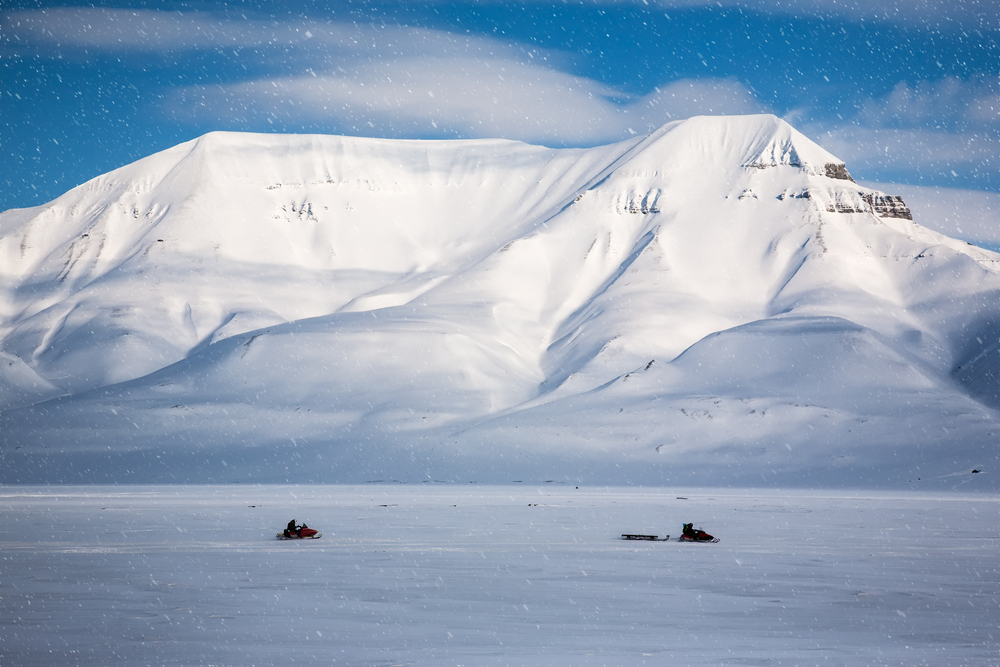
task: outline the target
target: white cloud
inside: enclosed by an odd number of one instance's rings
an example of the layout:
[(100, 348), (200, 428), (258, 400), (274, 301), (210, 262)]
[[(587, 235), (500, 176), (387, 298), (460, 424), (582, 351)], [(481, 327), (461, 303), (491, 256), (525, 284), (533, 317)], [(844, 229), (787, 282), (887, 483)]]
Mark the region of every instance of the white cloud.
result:
[(936, 81), (925, 81), (912, 85), (901, 81), (888, 94), (865, 103), (856, 117), (837, 124), (820, 121), (803, 125), (802, 129), (826, 148), (843, 159), (856, 174), (878, 179), (898, 179), (911, 183), (929, 182), (977, 184), (981, 187), (996, 188), (1000, 182), (1000, 99), (997, 83), (983, 80), (965, 81), (954, 78), (943, 78)]
[(598, 143), (646, 132), (668, 121), (698, 114), (735, 114), (767, 111), (746, 87), (730, 79), (680, 80), (640, 98), (566, 71), (569, 55), (491, 38), (409, 27), (306, 20), (264, 21), (200, 12), (168, 12), (118, 9), (56, 8), (9, 13), (2, 20), (11, 42), (22, 47), (75, 55), (99, 53), (122, 55), (241, 49), (240, 59), (272, 64), (277, 59), (291, 75), (269, 76), (217, 86), (193, 86), (164, 93), (164, 110), (177, 120), (212, 124), (216, 121), (256, 128), (269, 120), (290, 131), (307, 124), (329, 131), (397, 137), (505, 137), (560, 145)]
[(50, 49), (87, 49), (118, 52), (155, 52), (205, 49), (223, 46), (240, 47), (261, 45), (275, 39), (287, 42), (289, 36), (281, 30), (263, 30), (252, 22), (230, 22), (214, 20), (205, 14), (141, 10), (82, 8), (54, 8), (13, 12), (3, 15), (3, 26), (9, 40), (24, 48), (39, 47)]
[(8, 46), (79, 58), (98, 53), (126, 56), (214, 50), (221, 53), (238, 52), (240, 61), (255, 61), (263, 70), (292, 72), (213, 86), (202, 85), (165, 91), (163, 108), (173, 119), (217, 126), (258, 127), (270, 121), (291, 132), (307, 125), (328, 131), (391, 137), (503, 137), (561, 145), (595, 144), (649, 131), (668, 121), (697, 114), (734, 114), (767, 111), (746, 87), (732, 80), (714, 79), (675, 82), (639, 98), (596, 81), (567, 73), (570, 55), (486, 37), (417, 28), (299, 19), (283, 21), (249, 20), (229, 14), (116, 9), (58, 8), (8, 13), (2, 18)]
[(204, 51), (238, 54), (239, 62), (255, 62), (263, 70), (292, 72), (213, 86), (201, 85), (164, 91), (163, 110), (177, 121), (256, 128), (269, 121), (290, 132), (307, 125), (328, 131), (394, 137), (505, 137), (560, 145), (598, 143), (648, 131), (668, 121), (698, 114), (734, 114), (767, 111), (746, 87), (730, 79), (707, 79), (675, 82), (639, 98), (596, 81), (567, 73), (568, 54), (484, 37), (411, 27), (307, 20), (264, 21), (211, 13), (89, 8), (58, 8), (8, 13), (2, 17), (8, 47), (79, 58), (101, 53), (122, 57)]
[(868, 162), (886, 167), (898, 166), (904, 164), (916, 168), (922, 165), (939, 164), (943, 167), (949, 165), (990, 164), (1000, 153), (1000, 142), (990, 133), (968, 133), (958, 134), (919, 129), (904, 129), (852, 126), (843, 126), (813, 135), (823, 146), (843, 159)]
[(89, 8), (58, 8), (8, 13), (1, 18), (7, 49), (80, 59), (103, 53), (122, 57), (202, 51), (237, 54), (240, 62), (255, 62), (261, 70), (293, 72), (213, 86), (203, 85), (164, 91), (163, 110), (175, 119), (217, 126), (258, 127), (270, 121), (291, 132), (306, 125), (327, 131), (393, 137), (503, 137), (561, 145), (594, 144), (646, 132), (668, 121), (696, 114), (732, 114), (765, 111), (748, 89), (735, 81), (716, 79), (677, 82), (639, 98), (596, 81), (567, 73), (570, 55), (486, 37), (407, 27), (306, 20), (264, 21), (211, 13)]
[(1000, 178), (1000, 142), (993, 132), (952, 133), (920, 129), (906, 129), (848, 126), (823, 129), (807, 126), (802, 129), (822, 146), (845, 161), (853, 174), (863, 178), (889, 180), (912, 183), (981, 183), (983, 188), (994, 187)]
[[(38, 43), (99, 49), (132, 49), (150, 52), (168, 49), (185, 50), (228, 45), (245, 47), (295, 43), (303, 39), (307, 30), (317, 37), (323, 36), (310, 29), (310, 20), (268, 21), (247, 19), (220, 2), (221, 9), (229, 13), (216, 15), (208, 11), (213, 3), (203, 3), (203, 11), (179, 12), (138, 9), (117, 9), (70, 7), (15, 11), (3, 15), (4, 32)], [(734, 8), (774, 15), (788, 15), (806, 18), (817, 16), (857, 22), (881, 22), (915, 24), (937, 30), (961, 29), (994, 30), (1000, 28), (1000, 16), (994, 0), (595, 0), (589, 0), (594, 5), (628, 4), (664, 10), (701, 7), (712, 8)], [(363, 41), (340, 41), (337, 34), (326, 35), (344, 48), (371, 46)], [(339, 25), (342, 31), (364, 31), (370, 27), (345, 23)], [(376, 29), (383, 35), (393, 28), (384, 26)], [(480, 5), (490, 0), (471, 0)]]
[[(1000, 28), (1000, 17), (995, 0), (626, 0), (628, 4), (658, 7), (664, 9), (681, 9), (693, 7), (726, 8), (738, 8), (767, 14), (786, 15), (807, 18), (817, 16), (834, 18), (854, 22), (872, 21), (899, 24), (915, 24), (938, 30), (956, 29), (993, 30)], [(596, 4), (617, 4), (622, 0), (591, 0)]]
[(965, 81), (955, 78), (948, 77), (935, 81), (922, 81), (913, 86), (905, 82), (898, 83), (891, 92), (879, 99), (872, 100), (863, 107), (858, 120), (864, 124), (881, 127), (912, 128), (916, 127), (981, 129), (1000, 128), (1000, 89), (995, 81)]
[(341, 132), (396, 137), (438, 136), (471, 138), (500, 137), (557, 145), (577, 145), (602, 143), (649, 131), (671, 120), (702, 114), (736, 114), (766, 111), (745, 87), (731, 80), (680, 81), (635, 99), (600, 83), (538, 65), (498, 59), (432, 57), (386, 61), (310, 75), (264, 79), (225, 86), (194, 86), (178, 91), (166, 104), (173, 117), (199, 123), (212, 119), (253, 124), (269, 118), (281, 123), (319, 123)]
[(560, 53), (535, 47), (525, 47), (486, 37), (463, 35), (442, 31), (390, 25), (379, 26), (345, 22), (302, 19), (265, 21), (227, 14), (96, 8), (54, 8), (43, 10), (20, 11), (0, 15), (0, 22), (9, 48), (42, 50), (50, 56), (56, 53), (77, 54), (82, 51), (126, 55), (217, 50), (254, 49), (313, 64), (359, 59), (387, 59), (425, 55), (498, 57), (529, 60), (559, 61)]
[[(285, 73), (215, 86), (202, 85), (164, 91), (161, 110), (172, 118), (201, 125), (258, 128), (271, 122), (287, 132), (307, 127), (324, 131), (390, 137), (503, 137), (553, 145), (581, 145), (602, 143), (649, 131), (671, 120), (701, 114), (743, 114), (769, 111), (743, 84), (731, 79), (679, 80), (641, 97), (568, 72), (569, 55), (491, 38), (409, 27), (308, 20), (251, 20), (232, 14), (84, 8), (55, 8), (7, 13), (2, 18), (5, 48), (74, 55), (101, 53), (119, 55), (201, 51), (238, 52), (240, 62), (254, 61), (265, 71), (277, 62)], [(888, 95), (868, 101), (856, 117), (836, 126), (821, 122), (803, 128), (857, 172), (885, 178), (894, 173), (933, 177), (957, 171), (974, 180), (977, 173), (990, 173), (985, 183), (1000, 181), (1000, 86), (994, 81), (945, 78), (933, 82), (899, 83)], [(863, 3), (841, 0), (808, 0), (786, 4), (751, 0), (720, 0), (723, 5), (755, 10), (803, 14), (816, 13), (897, 19), (962, 21), (982, 10), (982, 3), (952, 4), (934, 0), (920, 4), (881, 0)], [(660, 8), (719, 4), (713, 0), (656, 0)]]

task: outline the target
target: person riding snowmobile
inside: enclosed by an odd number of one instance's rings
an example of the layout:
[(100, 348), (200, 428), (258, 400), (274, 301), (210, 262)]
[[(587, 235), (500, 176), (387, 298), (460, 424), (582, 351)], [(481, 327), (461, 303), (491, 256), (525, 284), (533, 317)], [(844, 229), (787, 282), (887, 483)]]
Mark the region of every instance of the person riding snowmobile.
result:
[(687, 539), (693, 541), (713, 541), (715, 538), (711, 535), (700, 529), (693, 529), (693, 523), (684, 523), (682, 531), (682, 540)]
[(319, 531), (310, 528), (304, 523), (297, 525), (294, 519), (289, 521), (285, 529), (277, 534), (278, 539), (317, 539), (323, 536)]

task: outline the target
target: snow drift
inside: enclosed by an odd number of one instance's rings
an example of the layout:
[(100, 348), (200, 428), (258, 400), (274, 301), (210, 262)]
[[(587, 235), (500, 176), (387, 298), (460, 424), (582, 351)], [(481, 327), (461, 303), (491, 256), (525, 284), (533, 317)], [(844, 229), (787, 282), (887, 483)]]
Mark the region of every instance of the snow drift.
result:
[(492, 481), (570, 479), (615, 483), (854, 485), (966, 484), (995, 490), (1000, 401), (1000, 256), (918, 226), (900, 198), (855, 184), (843, 162), (773, 116), (691, 118), (629, 142), (591, 149), (555, 150), (502, 140), (421, 142), (332, 137), (213, 133), (101, 176), (42, 207), (0, 213), (0, 481)]

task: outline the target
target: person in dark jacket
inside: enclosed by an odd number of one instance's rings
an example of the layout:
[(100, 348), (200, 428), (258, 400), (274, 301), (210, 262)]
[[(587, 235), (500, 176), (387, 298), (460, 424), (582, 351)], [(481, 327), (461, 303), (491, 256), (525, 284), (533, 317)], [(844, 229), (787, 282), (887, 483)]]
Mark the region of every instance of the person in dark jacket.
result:
[(680, 539), (686, 539), (694, 541), (716, 541), (713, 536), (700, 529), (693, 529), (693, 523), (683, 523), (682, 538)]

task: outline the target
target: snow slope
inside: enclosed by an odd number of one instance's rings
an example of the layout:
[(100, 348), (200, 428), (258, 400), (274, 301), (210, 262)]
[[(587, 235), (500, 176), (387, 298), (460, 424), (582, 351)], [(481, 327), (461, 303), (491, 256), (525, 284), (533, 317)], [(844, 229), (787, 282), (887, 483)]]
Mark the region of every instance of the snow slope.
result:
[(0, 376), (0, 481), (302, 481), (578, 479), (616, 483), (707, 483), (862, 486), (962, 483), (995, 490), (1000, 401), (999, 256), (917, 225), (902, 202), (853, 182), (842, 162), (775, 117), (692, 117), (637, 140), (593, 149), (554, 150), (505, 141), (410, 142), (312, 136), (210, 134), (105, 175), (40, 208), (0, 213), (0, 351), (7, 362)]

